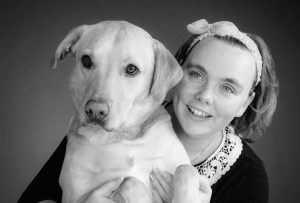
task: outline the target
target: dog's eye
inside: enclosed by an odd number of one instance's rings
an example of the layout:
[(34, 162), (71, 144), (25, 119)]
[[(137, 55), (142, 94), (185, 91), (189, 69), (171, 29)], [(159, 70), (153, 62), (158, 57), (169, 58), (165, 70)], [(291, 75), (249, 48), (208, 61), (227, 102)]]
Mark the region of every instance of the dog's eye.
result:
[(89, 58), (91, 57), (87, 55), (83, 55), (81, 58), (81, 62), (84, 67), (88, 69), (90, 69), (92, 67), (93, 63), (91, 58)]
[(128, 66), (127, 64), (126, 70), (126, 74), (131, 75), (129, 76), (133, 76), (137, 74), (138, 72), (139, 74), (139, 69), (134, 65), (133, 64), (129, 64)]

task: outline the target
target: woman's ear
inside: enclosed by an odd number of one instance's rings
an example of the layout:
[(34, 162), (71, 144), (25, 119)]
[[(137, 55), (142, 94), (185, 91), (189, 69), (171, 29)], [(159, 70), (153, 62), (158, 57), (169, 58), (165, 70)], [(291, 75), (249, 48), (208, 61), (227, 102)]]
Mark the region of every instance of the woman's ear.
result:
[(252, 94), (248, 96), (247, 100), (246, 101), (239, 111), (238, 112), (235, 117), (241, 117), (244, 113), (253, 100), (255, 96), (255, 92), (252, 92)]

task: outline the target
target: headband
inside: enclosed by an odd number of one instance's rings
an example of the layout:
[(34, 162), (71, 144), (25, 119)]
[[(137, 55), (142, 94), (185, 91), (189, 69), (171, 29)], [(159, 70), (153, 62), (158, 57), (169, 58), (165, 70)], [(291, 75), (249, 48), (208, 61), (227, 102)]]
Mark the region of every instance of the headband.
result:
[(238, 40), (243, 44), (246, 46), (246, 47), (250, 52), (254, 58), (257, 71), (256, 86), (261, 80), (262, 62), (262, 58), (258, 48), (255, 42), (249, 37), (248, 37), (246, 33), (240, 32), (238, 28), (232, 23), (228, 21), (222, 21), (216, 22), (212, 24), (208, 24), (208, 22), (204, 19), (202, 19), (187, 25), (187, 28), (190, 33), (198, 35), (191, 43), (187, 50), (186, 54), (187, 53), (191, 50), (196, 43), (207, 37), (212, 36), (229, 36), (234, 38)]

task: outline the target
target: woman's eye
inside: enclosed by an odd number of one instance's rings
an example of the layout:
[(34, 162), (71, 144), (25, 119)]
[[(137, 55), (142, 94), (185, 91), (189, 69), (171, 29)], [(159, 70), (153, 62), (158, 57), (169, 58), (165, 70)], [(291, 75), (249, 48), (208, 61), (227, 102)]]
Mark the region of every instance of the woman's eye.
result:
[(133, 76), (139, 73), (139, 69), (134, 65), (133, 64), (129, 64), (128, 66), (127, 64), (126, 70), (126, 74), (132, 76)]
[(84, 67), (88, 69), (90, 69), (92, 67), (93, 63), (91, 57), (87, 55), (83, 55), (81, 58), (81, 62)]
[(191, 71), (190, 73), (189, 71), (189, 76), (194, 79), (203, 80), (204, 78), (203, 74), (200, 73), (195, 71)]
[(234, 93), (234, 89), (232, 87), (228, 86), (222, 86), (222, 90), (227, 93)]

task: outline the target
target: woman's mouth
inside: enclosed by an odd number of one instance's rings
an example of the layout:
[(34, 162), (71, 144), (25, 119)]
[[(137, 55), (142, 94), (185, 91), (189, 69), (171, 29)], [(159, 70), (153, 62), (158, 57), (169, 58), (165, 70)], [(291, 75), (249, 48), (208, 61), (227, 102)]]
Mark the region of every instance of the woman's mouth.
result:
[(195, 116), (199, 118), (209, 118), (213, 116), (196, 108), (186, 105), (189, 111)]

